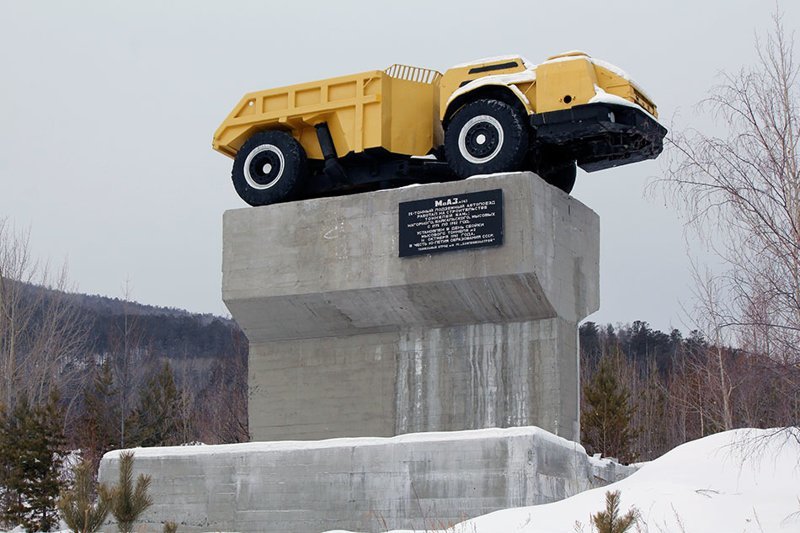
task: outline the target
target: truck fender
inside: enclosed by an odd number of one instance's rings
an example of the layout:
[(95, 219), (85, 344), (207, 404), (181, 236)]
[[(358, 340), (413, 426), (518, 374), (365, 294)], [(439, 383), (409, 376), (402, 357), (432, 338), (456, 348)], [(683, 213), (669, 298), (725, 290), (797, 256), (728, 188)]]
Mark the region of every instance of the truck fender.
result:
[(516, 85), (518, 83), (526, 83), (535, 82), (536, 78), (535, 71), (526, 70), (526, 71), (508, 74), (501, 74), (482, 77), (469, 82), (452, 93), (444, 107), (445, 111), (442, 117), (445, 122), (450, 117), (455, 109), (451, 108), (452, 104), (458, 101), (463, 101), (468, 99), (461, 98), (472, 92), (482, 88), (497, 87), (511, 91), (525, 108), (528, 114), (534, 113), (530, 100), (527, 97)]

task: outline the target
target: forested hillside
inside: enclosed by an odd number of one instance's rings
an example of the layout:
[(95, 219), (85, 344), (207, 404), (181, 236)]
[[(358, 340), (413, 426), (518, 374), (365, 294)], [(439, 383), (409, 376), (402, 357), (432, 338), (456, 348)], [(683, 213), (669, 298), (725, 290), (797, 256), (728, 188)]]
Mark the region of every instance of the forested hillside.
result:
[[(183, 444), (192, 442), (225, 443), (247, 441), (247, 342), (241, 331), (229, 319), (147, 306), (127, 301), (78, 294), (0, 277), (0, 360), (2, 367), (0, 398), (0, 486), (5, 488), (0, 497), (10, 513), (0, 517), (0, 522), (16, 523), (27, 511), (13, 507), (12, 496), (24, 493), (30, 476), (37, 476), (49, 485), (51, 501), (61, 483), (57, 478), (62, 459), (69, 450), (76, 450), (95, 467), (109, 449)], [(630, 325), (611, 326), (585, 322), (580, 328), (582, 442), (590, 453), (600, 453), (627, 462), (653, 459), (689, 440), (736, 427), (768, 427), (794, 425), (800, 416), (800, 372), (795, 364), (708, 342), (700, 333), (663, 332), (651, 329), (646, 322), (638, 321)], [(18, 470), (20, 450), (37, 459), (29, 463), (41, 470), (39, 474)]]
[(145, 445), (165, 445), (196, 441), (211, 443), (236, 442), (247, 439), (246, 386), (247, 341), (232, 320), (208, 315), (195, 315), (185, 311), (148, 306), (123, 300), (81, 294), (0, 278), (0, 353), (3, 365), (2, 398), (0, 405), (7, 414), (22, 405), (46, 406), (58, 412), (67, 447), (81, 450), (96, 462), (107, 449)]
[[(142, 445), (159, 445), (198, 441), (213, 443), (247, 440), (247, 341), (234, 322), (229, 319), (143, 305), (129, 301), (73, 293), (3, 280), (1, 284), (8, 317), (15, 317), (16, 324), (5, 319), (1, 348), (4, 364), (4, 404), (13, 408), (22, 397), (33, 404), (46, 404), (52, 394), (58, 394), (68, 443), (98, 457), (109, 448)], [(637, 321), (630, 325), (601, 326), (589, 321), (580, 326), (583, 440), (590, 451), (615, 456), (624, 461), (651, 459), (684, 442), (719, 431), (740, 427), (770, 427), (790, 424), (800, 413), (796, 392), (800, 387), (800, 377), (797, 366), (707, 342), (700, 333), (663, 332), (651, 329), (646, 322)]]
[(782, 361), (756, 353), (710, 343), (696, 330), (685, 337), (678, 329), (667, 333), (651, 329), (646, 322), (636, 321), (632, 325), (602, 326), (587, 321), (580, 327), (582, 400), (582, 441), (590, 453), (600, 453), (627, 461), (650, 460), (685, 442), (722, 431), (743, 427), (766, 428), (796, 425), (800, 417), (800, 368), (791, 360)]

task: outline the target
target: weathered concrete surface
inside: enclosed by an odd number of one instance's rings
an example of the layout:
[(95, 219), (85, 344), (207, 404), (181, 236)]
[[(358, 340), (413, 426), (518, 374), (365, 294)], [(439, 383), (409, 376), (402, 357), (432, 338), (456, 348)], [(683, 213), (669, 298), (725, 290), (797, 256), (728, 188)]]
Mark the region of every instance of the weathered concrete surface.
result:
[(411, 328), (389, 333), (275, 342), (251, 345), (249, 365), (249, 427), (253, 440), (306, 439), (353, 436), (387, 436), (420, 431), (447, 431), (536, 424), (556, 434), (578, 441), (578, 382), (577, 337), (575, 324), (557, 318), (533, 322), (456, 326), (445, 328)]
[[(162, 521), (178, 521), (181, 531), (298, 532), (318, 532), (333, 529), (376, 531), (398, 528), (430, 528), (454, 523), (499, 509), (556, 501), (593, 487), (616, 481), (634, 472), (634, 468), (589, 458), (581, 446), (533, 427), (444, 433), (411, 434), (387, 439), (369, 438), (303, 442), (291, 441), (232, 445), (136, 449), (135, 475), (141, 472), (152, 475), (151, 493), (155, 504), (143, 517), (149, 531), (160, 531)], [(109, 452), (101, 461), (100, 482), (116, 483), (119, 452)]]
[[(288, 339), (350, 335), (418, 326), (431, 327), (467, 324), (515, 322), (559, 317), (575, 323), (598, 309), (599, 224), (597, 215), (581, 203), (529, 172), (471, 178), (466, 180), (228, 211), (224, 214), (223, 298), (237, 322), (243, 327), (251, 343)], [(501, 246), (399, 259), (398, 255), (398, 206), (399, 202), (499, 188), (503, 190), (505, 213), (505, 244)]]
[[(513, 173), (459, 181), (225, 212), (224, 222), (223, 299), (250, 341), (250, 430), (253, 440), (308, 439), (354, 436), (389, 436), (411, 431), (431, 431), (534, 425), (578, 441), (578, 395), (577, 322), (598, 308), (599, 223), (595, 212), (530, 173)], [(398, 208), (399, 202), (499, 188), (503, 190), (505, 239), (503, 246), (404, 258), (398, 258)]]

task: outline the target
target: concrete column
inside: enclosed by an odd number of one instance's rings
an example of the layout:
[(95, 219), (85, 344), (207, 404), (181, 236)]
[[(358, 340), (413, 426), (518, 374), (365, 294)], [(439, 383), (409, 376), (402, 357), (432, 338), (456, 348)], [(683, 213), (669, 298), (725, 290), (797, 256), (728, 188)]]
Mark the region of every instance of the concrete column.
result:
[[(598, 308), (599, 221), (594, 211), (530, 173), (513, 173), (332, 198), (229, 211), (224, 215), (223, 300), (250, 340), (250, 429), (253, 440), (316, 439), (351, 436), (389, 436), (409, 432), (535, 425), (575, 441), (579, 439), (577, 338), (576, 323)], [(398, 210), (399, 202), (489, 190), (503, 189), (505, 239), (502, 246), (400, 258), (398, 251)]]

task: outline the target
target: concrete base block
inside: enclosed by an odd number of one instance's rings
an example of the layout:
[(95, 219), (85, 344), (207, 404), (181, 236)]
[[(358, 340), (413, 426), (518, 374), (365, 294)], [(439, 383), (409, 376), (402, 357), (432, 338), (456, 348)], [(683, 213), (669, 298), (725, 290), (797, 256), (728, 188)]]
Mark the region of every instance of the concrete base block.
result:
[[(577, 322), (598, 308), (599, 223), (596, 213), (529, 172), (476, 177), (467, 180), (229, 211), (224, 216), (223, 299), (250, 341), (250, 430), (253, 440), (312, 439), (352, 436), (389, 436), (414, 431), (434, 431), (534, 425), (574, 440), (579, 440)], [(399, 202), (502, 189), (504, 212), (504, 243), (500, 246), (399, 258)]]
[[(533, 427), (441, 433), (410, 434), (386, 439), (378, 438), (337, 439), (311, 442), (284, 441), (228, 445), (135, 449), (135, 472), (152, 475), (151, 493), (155, 503), (142, 519), (148, 531), (160, 531), (162, 521), (177, 521), (180, 531), (297, 532), (318, 532), (337, 529), (368, 532), (400, 528), (417, 529), (440, 528), (499, 509), (557, 501), (587, 489), (613, 482), (629, 475), (635, 469), (604, 460), (590, 459), (580, 445)], [(101, 462), (100, 482), (115, 484), (118, 474), (118, 452), (108, 452)]]

